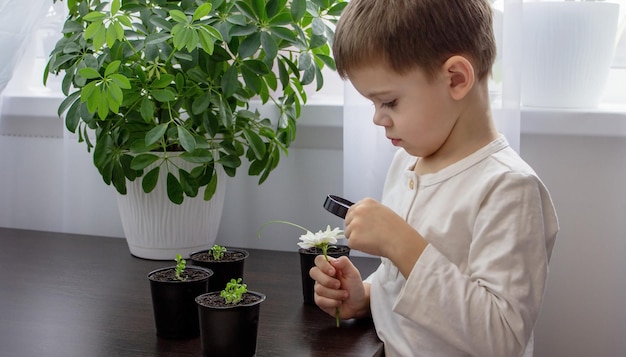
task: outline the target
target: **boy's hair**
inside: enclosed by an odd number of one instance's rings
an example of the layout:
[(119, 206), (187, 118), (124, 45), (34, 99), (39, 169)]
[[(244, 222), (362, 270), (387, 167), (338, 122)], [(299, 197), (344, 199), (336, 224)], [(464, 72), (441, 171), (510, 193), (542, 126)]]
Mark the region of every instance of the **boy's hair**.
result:
[(424, 71), (429, 79), (433, 79), (438, 68), (451, 56), (462, 55), (472, 63), (478, 79), (482, 80), (490, 74), (495, 57), (496, 51), (492, 25), (492, 11), (488, 0), (351, 0), (341, 16), (336, 30), (333, 47), (333, 52), (339, 75), (345, 79), (351, 70), (381, 61), (385, 63), (398, 73), (404, 73), (417, 65)]

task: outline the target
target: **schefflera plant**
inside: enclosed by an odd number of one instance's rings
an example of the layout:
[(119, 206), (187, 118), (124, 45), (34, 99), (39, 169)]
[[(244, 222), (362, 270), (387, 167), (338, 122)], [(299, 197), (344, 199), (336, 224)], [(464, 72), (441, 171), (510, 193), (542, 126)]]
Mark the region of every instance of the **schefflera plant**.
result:
[[(347, 3), (342, 0), (80, 0), (65, 0), (70, 11), (63, 28), (63, 35), (50, 55), (46, 73), (63, 74), (62, 87), (65, 98), (59, 108), (59, 115), (65, 115), (65, 126), (93, 151), (93, 161), (107, 184), (112, 184), (121, 195), (127, 192), (127, 181), (141, 178), (143, 190), (147, 193), (154, 189), (161, 169), (167, 170), (167, 194), (172, 202), (181, 203), (185, 196), (194, 197), (201, 193), (207, 201), (214, 195), (217, 184), (216, 168), (220, 165), (229, 176), (234, 177), (244, 158), (250, 162), (248, 175), (259, 176), (259, 184), (263, 183), (296, 137), (296, 123), (307, 100), (306, 86), (314, 86), (318, 91), (324, 84), (322, 70), (325, 66), (334, 69), (330, 48), (336, 21)], [(264, 117), (250, 105), (256, 100), (263, 104), (272, 103), (278, 109), (276, 118)], [(189, 171), (175, 165), (174, 156), (198, 165)]]

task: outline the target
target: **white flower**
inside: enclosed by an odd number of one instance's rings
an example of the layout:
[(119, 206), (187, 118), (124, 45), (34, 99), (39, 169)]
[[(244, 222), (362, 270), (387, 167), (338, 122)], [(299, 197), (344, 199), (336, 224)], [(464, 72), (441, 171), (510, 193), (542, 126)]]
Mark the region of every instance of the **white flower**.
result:
[(338, 228), (331, 229), (328, 224), (326, 231), (321, 231), (321, 230), (316, 233), (307, 230), (306, 234), (303, 235), (298, 238), (302, 241), (297, 244), (302, 248), (305, 249), (316, 247), (320, 247), (324, 245), (331, 245), (336, 244), (338, 239), (344, 237), (343, 231)]

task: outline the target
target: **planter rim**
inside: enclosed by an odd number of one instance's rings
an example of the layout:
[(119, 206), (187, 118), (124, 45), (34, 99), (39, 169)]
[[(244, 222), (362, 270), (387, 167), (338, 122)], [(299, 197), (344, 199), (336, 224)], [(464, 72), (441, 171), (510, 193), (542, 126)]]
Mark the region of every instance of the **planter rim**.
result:
[(222, 292), (218, 291), (214, 291), (212, 292), (208, 292), (200, 295), (195, 298), (196, 305), (206, 308), (218, 310), (226, 310), (239, 308), (252, 306), (260, 304), (266, 300), (266, 295), (262, 293), (254, 291), (247, 291), (247, 294), (251, 294), (256, 296), (260, 298), (259, 300), (252, 303), (246, 304), (241, 304), (230, 306), (223, 307), (213, 306), (209, 306), (199, 303), (198, 300), (205, 296), (212, 295), (218, 295)]
[[(203, 271), (209, 275), (205, 278), (210, 278), (215, 273), (210, 269), (194, 265), (192, 266), (187, 266), (184, 270), (192, 270)], [(148, 280), (158, 282), (152, 279), (152, 275), (158, 272), (171, 269), (175, 269), (177, 266), (169, 266), (160, 268), (150, 271), (147, 275)], [(174, 281), (158, 281), (160, 283), (169, 284), (176, 284), (188, 282), (192, 282), (201, 281), (202, 279), (196, 280)]]
[[(321, 253), (314, 252), (309, 250), (313, 248), (299, 248), (298, 251), (299, 253), (306, 254), (313, 254), (317, 255), (321, 254)], [(341, 245), (337, 244), (330, 247), (329, 246), (329, 250), (334, 247), (334, 248), (339, 249), (346, 249), (346, 247), (348, 251), (351, 251), (351, 248), (347, 245)]]
[[(246, 250), (240, 248), (236, 248), (224, 247), (228, 250), (226, 251), (243, 253), (244, 257), (240, 258), (240, 259), (228, 261), (229, 262), (234, 262), (243, 260), (249, 257), (249, 252)], [(193, 261), (198, 261), (197, 259), (193, 259), (192, 256), (195, 254), (205, 253), (210, 251), (210, 249), (204, 249), (202, 250), (194, 251), (189, 254), (189, 259)], [(212, 260), (210, 261), (204, 261), (202, 262), (219, 263), (224, 261), (218, 260)]]

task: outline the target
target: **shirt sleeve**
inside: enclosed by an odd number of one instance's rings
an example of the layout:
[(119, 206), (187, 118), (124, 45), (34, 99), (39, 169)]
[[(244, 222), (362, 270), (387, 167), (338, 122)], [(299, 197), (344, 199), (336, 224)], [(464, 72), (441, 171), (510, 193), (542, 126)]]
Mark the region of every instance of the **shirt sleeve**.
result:
[(496, 179), (486, 192), (477, 213), (473, 228), (467, 266), (460, 267), (452, 263), (432, 245), (428, 246), (416, 263), (394, 305), (394, 311), (426, 328), (450, 344), (474, 356), (519, 356), (523, 353), (537, 319), (546, 283), (549, 257), (556, 232), (546, 225), (554, 211), (547, 213), (545, 201), (547, 192), (536, 176), (509, 172)]

